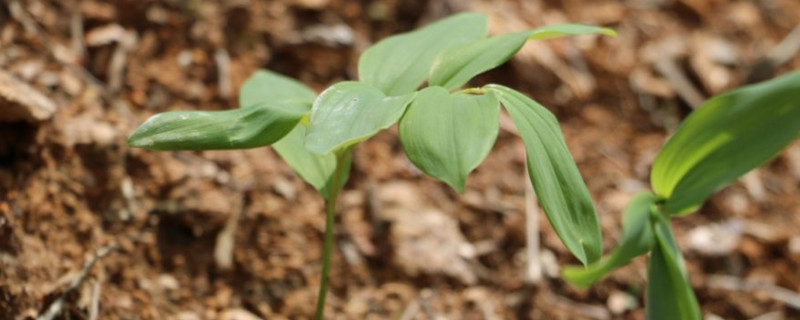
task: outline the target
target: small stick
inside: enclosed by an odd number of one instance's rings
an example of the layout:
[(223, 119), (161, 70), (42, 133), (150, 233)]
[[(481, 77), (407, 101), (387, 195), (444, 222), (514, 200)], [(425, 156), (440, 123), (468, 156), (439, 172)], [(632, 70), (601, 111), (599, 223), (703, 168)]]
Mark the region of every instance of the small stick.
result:
[(230, 57), (228, 53), (224, 48), (216, 49), (214, 56), (217, 65), (218, 73), (218, 88), (220, 96), (225, 98), (229, 98), (233, 91), (233, 87), (230, 75)]
[(67, 296), (76, 291), (88, 276), (91, 269), (98, 260), (118, 248), (117, 244), (113, 243), (98, 250), (93, 257), (85, 262), (80, 274), (62, 294), (47, 308), (45, 312), (40, 315), (35, 319), (40, 320), (53, 320), (59, 315), (60, 315), (66, 302)]
[(92, 296), (89, 313), (89, 320), (97, 320), (99, 313), (99, 303), (102, 287), (99, 281), (95, 282), (93, 287)]
[[(539, 283), (542, 278), (542, 268), (540, 258), (539, 220), (539, 211), (537, 198), (531, 182), (525, 182), (525, 202), (526, 236), (528, 263), (527, 273), (525, 278), (527, 283), (534, 284)], [(529, 174), (526, 164), (525, 175)]]

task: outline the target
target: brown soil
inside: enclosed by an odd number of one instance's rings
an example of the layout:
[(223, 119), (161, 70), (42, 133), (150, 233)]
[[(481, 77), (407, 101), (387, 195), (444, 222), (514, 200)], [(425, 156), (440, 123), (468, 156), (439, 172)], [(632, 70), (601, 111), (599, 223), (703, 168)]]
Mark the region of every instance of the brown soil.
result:
[[(196, 1), (4, 0), (0, 5), (0, 70), (33, 87), (59, 106), (52, 118), (36, 122), (0, 122), (0, 320), (34, 319), (65, 292), (97, 250), (114, 243), (118, 248), (98, 261), (76, 291), (68, 292), (61, 319), (89, 319), (96, 304), (99, 319), (305, 319), (311, 316), (318, 286), (324, 218), (322, 200), (267, 148), (242, 151), (158, 152), (128, 149), (125, 139), (149, 115), (168, 110), (235, 108), (236, 90), (255, 69), (264, 68), (292, 76), (320, 91), (333, 82), (355, 78), (358, 54), (374, 41), (461, 10), (489, 13), (493, 34), (566, 21), (612, 26), (620, 32), (618, 39), (591, 37), (530, 44), (510, 63), (475, 80), (475, 84), (495, 82), (521, 89), (550, 108), (560, 119), (569, 145), (596, 202), (609, 250), (620, 234), (620, 212), (632, 195), (647, 188), (649, 164), (675, 124), (691, 111), (692, 100), (668, 74), (676, 69), (702, 97), (800, 67), (800, 55), (774, 68), (762, 60), (800, 21), (800, 2), (793, 0), (737, 1), (732, 0), (540, 1), (407, 1), (279, 0)], [(644, 258), (616, 272), (589, 290), (581, 291), (561, 281), (554, 267), (575, 262), (542, 216), (540, 220), (544, 279), (534, 285), (526, 281), (524, 150), (508, 118), (490, 157), (472, 174), (463, 196), (417, 171), (404, 156), (393, 128), (357, 148), (352, 177), (341, 200), (335, 231), (337, 239), (327, 317), (337, 319), (643, 319)], [(713, 197), (698, 213), (674, 222), (704, 314), (728, 319), (748, 319), (767, 314), (772, 319), (799, 319), (800, 239), (794, 231), (800, 227), (800, 144), (795, 144), (771, 163)], [(722, 241), (708, 235), (734, 238), (729, 248), (718, 246)], [(0, 98), (0, 118), (11, 103)]]

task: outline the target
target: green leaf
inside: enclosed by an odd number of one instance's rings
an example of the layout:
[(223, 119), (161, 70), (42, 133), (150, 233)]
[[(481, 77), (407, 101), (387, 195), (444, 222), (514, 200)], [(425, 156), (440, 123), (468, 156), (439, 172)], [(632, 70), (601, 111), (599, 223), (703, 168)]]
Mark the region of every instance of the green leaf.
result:
[(480, 164), (490, 151), (496, 139), (499, 129), (499, 103), (492, 92), (482, 95), (458, 94), (452, 95), (443, 87), (429, 87), (420, 91), (400, 121), (399, 128), (400, 140), (409, 159), (424, 172), (445, 182), (459, 192), (463, 192), (467, 175)]
[(486, 17), (481, 14), (458, 14), (412, 32), (396, 35), (382, 40), (364, 52), (360, 58), (358, 67), (360, 80), (378, 88), (388, 95), (398, 95), (413, 92), (425, 81), (434, 58), (445, 49), (477, 40), (485, 37), (487, 33), (487, 24)]
[(290, 133), (273, 145), (274, 149), (289, 166), (305, 181), (320, 191), (325, 188), (332, 176), (336, 167), (336, 156), (332, 153), (321, 155), (313, 154), (304, 147), (304, 139), (306, 132), (306, 125), (300, 124), (295, 127)]
[(666, 199), (663, 210), (670, 215), (690, 213), (715, 191), (777, 155), (783, 148), (796, 138), (800, 129), (800, 72), (795, 72), (771, 81), (739, 89), (714, 97), (695, 111), (683, 122), (658, 155), (652, 167), (651, 184), (657, 195)]
[(292, 101), (307, 102), (310, 106), (316, 97), (316, 93), (306, 86), (295, 80), (268, 70), (259, 70), (252, 75), (243, 85), (240, 89), (239, 94), (239, 106), (243, 108), (261, 104), (272, 104), (277, 102)]
[(616, 32), (611, 29), (577, 24), (561, 24), (546, 26), (532, 30), (513, 33), (487, 38), (445, 50), (436, 58), (430, 71), (429, 84), (439, 86), (453, 90), (462, 86), (475, 76), (499, 66), (507, 61), (520, 50), (528, 40), (542, 40), (571, 35), (602, 34), (616, 36)]
[(643, 192), (634, 197), (625, 209), (623, 219), (623, 234), (618, 246), (609, 255), (598, 262), (585, 267), (575, 266), (565, 267), (562, 273), (566, 280), (584, 289), (597, 281), (613, 270), (628, 264), (634, 258), (649, 252), (654, 245), (655, 239), (650, 221), (651, 217), (651, 209), (655, 204), (656, 196), (649, 192)]
[(130, 136), (128, 143), (131, 147), (135, 147), (155, 150), (200, 150), (223, 149), (243, 149), (264, 146), (274, 143), (290, 132), (304, 115), (308, 112), (310, 105), (302, 102), (277, 102), (270, 104), (260, 104), (252, 107), (221, 111), (181, 111), (167, 112), (154, 115), (145, 122)]
[(402, 115), (414, 97), (415, 93), (399, 96), (387, 97), (378, 89), (369, 85), (358, 82), (341, 82), (324, 91), (315, 102), (311, 114), (310, 123), (305, 144), (307, 149), (318, 154), (326, 154), (364, 140), (395, 123)]
[(648, 267), (648, 282), (646, 292), (646, 312), (648, 320), (671, 320), (675, 319), (690, 320), (701, 320), (700, 309), (689, 282), (681, 254), (673, 236), (668, 220), (660, 214), (653, 214), (653, 221), (654, 232), (656, 236), (657, 242), (652, 251)]
[(585, 265), (597, 261), (602, 254), (602, 237), (595, 210), (588, 190), (568, 149), (555, 116), (537, 102), (514, 90), (500, 85), (487, 85), (487, 89), (495, 93), (508, 112), (517, 128), (526, 148), (529, 175), (540, 202), (553, 228), (569, 250)]

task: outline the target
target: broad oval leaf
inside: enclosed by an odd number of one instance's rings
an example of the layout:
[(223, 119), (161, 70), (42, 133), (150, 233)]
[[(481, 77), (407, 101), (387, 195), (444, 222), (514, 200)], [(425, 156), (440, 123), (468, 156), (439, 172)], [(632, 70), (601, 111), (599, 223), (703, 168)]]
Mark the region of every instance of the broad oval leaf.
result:
[(305, 85), (291, 78), (266, 70), (258, 70), (249, 78), (245, 82), (239, 90), (239, 106), (243, 108), (263, 104), (273, 104), (277, 102), (293, 101), (304, 102), (311, 104), (316, 97), (316, 93)]
[(221, 111), (181, 111), (167, 112), (154, 115), (146, 121), (129, 137), (128, 144), (133, 147), (155, 150), (201, 150), (224, 149), (243, 149), (264, 146), (274, 143), (290, 132), (304, 115), (309, 112), (310, 104), (301, 102), (280, 102), (272, 104), (262, 104), (246, 108)]
[(683, 122), (658, 155), (652, 167), (651, 184), (656, 193), (665, 199), (664, 211), (673, 215), (690, 213), (715, 191), (777, 155), (785, 146), (795, 139), (800, 131), (800, 72), (795, 72), (771, 81), (735, 90), (713, 98), (696, 110)]
[(443, 181), (459, 192), (463, 192), (467, 175), (478, 166), (489, 153), (496, 139), (499, 129), (499, 103), (492, 92), (482, 95), (458, 94), (452, 95), (443, 87), (428, 87), (419, 92), (399, 123), (400, 140), (409, 159), (425, 173)]
[(643, 192), (634, 197), (624, 211), (622, 227), (622, 237), (617, 247), (606, 257), (595, 263), (585, 267), (571, 266), (564, 268), (562, 274), (565, 279), (579, 287), (586, 288), (600, 279), (613, 270), (628, 264), (634, 258), (645, 254), (651, 250), (654, 244), (655, 240), (651, 223), (651, 209), (655, 204), (657, 197), (649, 192)]
[(318, 154), (326, 154), (364, 140), (395, 123), (402, 115), (414, 97), (414, 93), (398, 96), (387, 97), (381, 91), (374, 87), (360, 82), (341, 82), (324, 91), (315, 102), (312, 109), (308, 131), (305, 143), (307, 149)]
[(528, 40), (542, 40), (572, 35), (600, 34), (616, 36), (616, 32), (611, 29), (577, 24), (560, 24), (542, 27), (532, 30), (506, 34), (480, 40), (445, 50), (436, 58), (430, 71), (429, 84), (439, 86), (452, 90), (462, 86), (475, 76), (503, 64), (519, 51)]
[(360, 80), (378, 88), (388, 95), (398, 95), (413, 92), (425, 81), (434, 58), (445, 49), (477, 40), (485, 37), (487, 33), (487, 24), (486, 17), (481, 14), (458, 14), (431, 24), (415, 31), (390, 37), (380, 41), (362, 54), (358, 66)]
[(597, 261), (602, 254), (602, 236), (595, 209), (588, 190), (568, 149), (555, 116), (537, 102), (514, 90), (500, 85), (487, 85), (487, 89), (495, 93), (508, 112), (516, 126), (525, 145), (527, 156), (527, 165), (531, 181), (541, 204), (552, 226), (566, 247), (585, 265)]
[(646, 292), (646, 312), (648, 320), (671, 320), (675, 319), (690, 320), (702, 320), (699, 306), (693, 291), (689, 284), (687, 275), (681, 254), (673, 235), (668, 220), (660, 214), (653, 214), (653, 225), (656, 243), (653, 247), (648, 266), (648, 280)]
[[(336, 169), (337, 161), (335, 154), (331, 153), (320, 155), (308, 151), (305, 147), (304, 142), (307, 129), (305, 124), (301, 123), (296, 126), (291, 132), (282, 139), (272, 145), (274, 149), (289, 166), (305, 181), (310, 184), (321, 193), (323, 197), (327, 199), (329, 197), (332, 177)], [(345, 177), (341, 183), (345, 183), (349, 174), (350, 163), (346, 164)]]

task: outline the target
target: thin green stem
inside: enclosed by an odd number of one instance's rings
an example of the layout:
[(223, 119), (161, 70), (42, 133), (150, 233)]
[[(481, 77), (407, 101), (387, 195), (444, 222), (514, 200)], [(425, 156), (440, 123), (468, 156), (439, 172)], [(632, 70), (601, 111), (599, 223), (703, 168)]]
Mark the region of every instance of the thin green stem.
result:
[(326, 296), (328, 289), (331, 259), (333, 249), (334, 237), (333, 228), (335, 217), (335, 212), (337, 199), (340, 192), (346, 175), (347, 167), (350, 163), (348, 158), (350, 157), (353, 148), (349, 148), (337, 154), (337, 165), (333, 175), (330, 187), (331, 188), (329, 196), (326, 202), (326, 222), (323, 249), (321, 280), (316, 309), (315, 320), (322, 320), (324, 313)]

